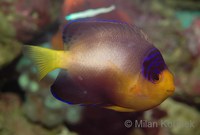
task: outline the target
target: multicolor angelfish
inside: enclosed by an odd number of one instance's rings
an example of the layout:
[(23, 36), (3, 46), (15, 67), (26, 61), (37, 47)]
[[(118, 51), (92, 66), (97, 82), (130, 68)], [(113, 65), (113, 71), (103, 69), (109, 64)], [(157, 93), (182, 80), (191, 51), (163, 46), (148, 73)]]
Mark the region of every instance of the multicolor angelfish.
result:
[(55, 50), (34, 46), (24, 46), (24, 51), (34, 61), (38, 68), (41, 79), (49, 72), (57, 68), (62, 68), (57, 78), (51, 87), (51, 91), (55, 98), (64, 102), (72, 104), (89, 105), (95, 105), (118, 111), (125, 112), (138, 111), (150, 109), (160, 104), (167, 98), (173, 94), (175, 89), (173, 76), (165, 63), (159, 50), (153, 46), (153, 44), (149, 42), (146, 35), (138, 27), (122, 22), (106, 20), (83, 20), (73, 21), (66, 25), (63, 31), (63, 38), (65, 45), (63, 50)]

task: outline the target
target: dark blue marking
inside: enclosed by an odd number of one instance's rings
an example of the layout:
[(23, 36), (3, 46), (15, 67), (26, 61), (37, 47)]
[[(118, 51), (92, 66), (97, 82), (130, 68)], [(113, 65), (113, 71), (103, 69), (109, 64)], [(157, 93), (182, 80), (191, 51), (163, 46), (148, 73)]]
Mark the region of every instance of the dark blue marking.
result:
[(149, 63), (151, 64), (147, 66), (147, 70), (156, 69), (156, 68), (160, 68), (160, 66), (164, 63), (160, 62), (151, 62), (153, 63)]
[(70, 105), (73, 105), (74, 103), (64, 100), (55, 94), (52, 90), (53, 89), (50, 90), (53, 96), (57, 99), (61, 101)]
[(157, 80), (154, 80), (154, 76), (157, 75), (159, 75), (163, 70), (167, 69), (167, 67), (161, 54), (158, 49), (154, 48), (150, 50), (148, 55), (146, 57), (143, 62), (142, 69), (142, 73), (145, 78), (150, 81), (154, 83)]
[(161, 54), (158, 52), (153, 52), (151, 52), (155, 54), (153, 54), (147, 55), (149, 56), (145, 58), (145, 62), (148, 63), (146, 62), (150, 62), (150, 61), (155, 59), (155, 56), (157, 59), (157, 55)]
[(154, 57), (156, 57), (159, 53), (160, 52), (156, 52), (155, 54), (149, 56), (146, 60), (147, 61), (152, 60), (150, 59), (154, 59)]
[(155, 64), (156, 63), (162, 63), (161, 59), (157, 58), (154, 58), (154, 59), (146, 61), (144, 64), (144, 66), (147, 66), (148, 67)]

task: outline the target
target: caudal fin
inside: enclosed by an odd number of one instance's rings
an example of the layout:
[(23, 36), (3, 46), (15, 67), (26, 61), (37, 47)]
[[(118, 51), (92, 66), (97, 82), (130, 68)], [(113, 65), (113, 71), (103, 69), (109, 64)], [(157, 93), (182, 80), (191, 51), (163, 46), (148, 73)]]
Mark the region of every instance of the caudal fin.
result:
[(39, 74), (39, 78), (40, 80), (47, 74), (51, 71), (57, 68), (62, 68), (62, 60), (64, 53), (64, 51), (60, 51), (54, 50), (49, 49), (36, 46), (25, 45), (23, 48), (24, 53), (34, 62), (37, 67)]

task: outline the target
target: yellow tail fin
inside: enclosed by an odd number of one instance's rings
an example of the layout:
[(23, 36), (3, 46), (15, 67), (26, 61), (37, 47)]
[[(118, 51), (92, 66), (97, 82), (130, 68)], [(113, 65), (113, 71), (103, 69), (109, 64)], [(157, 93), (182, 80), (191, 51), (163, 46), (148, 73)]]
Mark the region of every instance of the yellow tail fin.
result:
[(31, 59), (32, 59), (35, 64), (36, 65), (39, 72), (39, 78), (40, 80), (47, 74), (51, 71), (57, 68), (66, 68), (62, 66), (67, 65), (63, 63), (63, 58), (64, 58), (66, 53), (64, 53), (64, 51), (57, 50), (53, 50), (36, 46), (29, 46), (27, 45), (23, 47), (23, 49), (24, 53)]

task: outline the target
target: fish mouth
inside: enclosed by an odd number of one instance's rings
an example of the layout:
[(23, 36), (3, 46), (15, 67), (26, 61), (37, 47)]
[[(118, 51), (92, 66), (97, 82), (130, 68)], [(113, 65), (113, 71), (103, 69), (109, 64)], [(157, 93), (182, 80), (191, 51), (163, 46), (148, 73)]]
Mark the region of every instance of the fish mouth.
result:
[(175, 90), (166, 90), (166, 91), (170, 96), (173, 95), (174, 91)]

